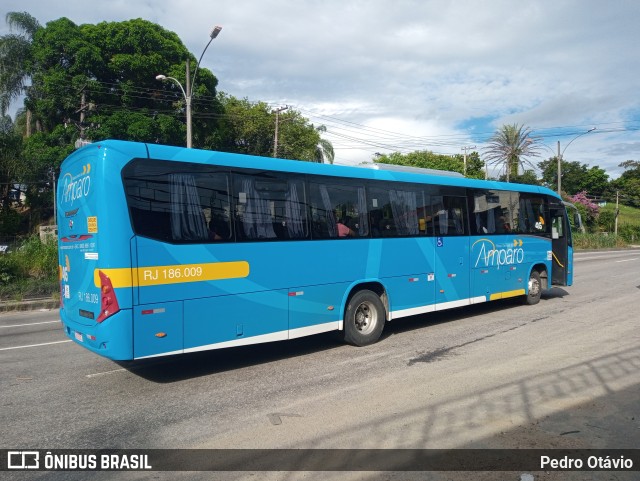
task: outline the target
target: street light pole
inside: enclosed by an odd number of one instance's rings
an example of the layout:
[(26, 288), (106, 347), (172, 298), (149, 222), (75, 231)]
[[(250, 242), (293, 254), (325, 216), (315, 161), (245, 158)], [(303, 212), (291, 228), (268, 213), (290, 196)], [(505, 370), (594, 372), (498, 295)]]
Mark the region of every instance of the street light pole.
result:
[(285, 106), (279, 108), (272, 111), (272, 113), (275, 113), (276, 117), (275, 124), (274, 145), (273, 158), (277, 157), (278, 145), (278, 136), (279, 118), (279, 114), (289, 108), (289, 106)]
[[(187, 148), (192, 148), (192, 86), (190, 82), (190, 61), (187, 56), (186, 63), (186, 72), (185, 76), (186, 82), (186, 96), (185, 94), (186, 110), (187, 144)], [(195, 73), (194, 75), (194, 81), (195, 79)]]
[(187, 139), (186, 138), (187, 148), (192, 148), (192, 94), (199, 66), (204, 54), (211, 43), (218, 35), (223, 27), (215, 26), (210, 33), (210, 39), (203, 51), (198, 61), (194, 74), (193, 79), (190, 79), (190, 62), (188, 56), (186, 62), (186, 90), (176, 78), (166, 76), (161, 74), (156, 76), (156, 80), (162, 81), (167, 80), (172, 80), (179, 86), (185, 99)]
[(561, 164), (563, 155), (566, 150), (571, 143), (580, 137), (589, 133), (597, 129), (594, 127), (587, 131), (580, 134), (573, 138), (564, 148), (561, 154), (560, 147), (560, 141), (557, 142), (558, 153), (557, 164), (557, 176), (558, 174), (557, 183), (557, 191), (558, 195), (561, 195), (561, 168), (562, 170)]

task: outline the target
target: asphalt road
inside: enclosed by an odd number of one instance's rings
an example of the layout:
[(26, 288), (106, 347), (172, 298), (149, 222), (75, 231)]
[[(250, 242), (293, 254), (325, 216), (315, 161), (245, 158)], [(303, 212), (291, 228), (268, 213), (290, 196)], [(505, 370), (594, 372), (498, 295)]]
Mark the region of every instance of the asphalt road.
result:
[[(65, 339), (54, 311), (0, 314), (0, 448), (139, 448), (636, 448), (640, 446), (640, 250), (577, 253), (574, 286), (549, 290), (535, 307), (504, 301), (395, 321), (386, 327), (381, 342), (363, 349), (344, 345), (331, 334), (292, 341), (121, 364), (98, 357)], [(213, 478), (208, 473), (198, 475), (203, 479), (378, 479), (380, 473), (261, 473), (223, 473)], [(533, 473), (536, 479), (628, 479), (625, 474), (545, 473)], [(176, 479), (176, 473), (95, 473), (96, 479)], [(483, 474), (467, 478), (465, 474), (435, 473), (415, 479), (521, 479), (517, 473)], [(15, 479), (85, 479), (87, 473), (23, 473)], [(408, 473), (385, 473), (381, 479), (407, 479)]]

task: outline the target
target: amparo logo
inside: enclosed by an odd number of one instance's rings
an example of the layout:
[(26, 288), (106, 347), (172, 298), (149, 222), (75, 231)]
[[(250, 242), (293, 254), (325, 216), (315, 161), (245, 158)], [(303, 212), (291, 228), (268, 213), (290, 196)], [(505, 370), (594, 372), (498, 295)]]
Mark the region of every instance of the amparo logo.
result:
[(517, 239), (513, 241), (513, 246), (510, 244), (498, 247), (494, 242), (487, 238), (483, 238), (476, 241), (472, 246), (472, 252), (477, 252), (475, 267), (486, 267), (519, 264), (524, 261), (524, 250), (522, 247), (523, 243), (521, 239)]
[(87, 164), (82, 166), (82, 172), (74, 176), (70, 173), (66, 173), (61, 180), (63, 188), (63, 197), (62, 202), (66, 204), (73, 205), (75, 201), (88, 196), (91, 188), (91, 178), (90, 174), (91, 168), (91, 164)]

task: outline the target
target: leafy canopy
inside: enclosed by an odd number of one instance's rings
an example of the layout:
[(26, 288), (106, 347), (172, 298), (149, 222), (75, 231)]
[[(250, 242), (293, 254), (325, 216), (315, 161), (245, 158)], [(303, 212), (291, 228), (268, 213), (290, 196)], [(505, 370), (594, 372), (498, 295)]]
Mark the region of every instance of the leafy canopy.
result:
[[(406, 154), (402, 154), (397, 152), (387, 155), (379, 155), (375, 158), (375, 162), (413, 167), (442, 170), (464, 174), (464, 158), (462, 154), (451, 155), (439, 154), (426, 150), (424, 151), (418, 151)], [(484, 164), (481, 160), (478, 152), (471, 152), (467, 157), (467, 164), (466, 173), (467, 177), (476, 178), (484, 178)]]

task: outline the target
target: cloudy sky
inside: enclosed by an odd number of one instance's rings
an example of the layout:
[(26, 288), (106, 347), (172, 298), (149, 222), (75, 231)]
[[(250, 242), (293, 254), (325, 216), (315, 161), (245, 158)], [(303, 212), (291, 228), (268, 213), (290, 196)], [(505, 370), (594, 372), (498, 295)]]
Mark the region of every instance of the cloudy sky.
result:
[[(543, 140), (542, 159), (554, 155), (559, 140), (565, 159), (603, 168), (615, 179), (622, 171), (617, 165), (626, 160), (640, 160), (640, 56), (637, 51), (640, 4), (637, 0), (547, 0), (515, 2), (511, 0), (397, 0), (391, 1), (329, 0), (132, 0), (44, 2), (40, 0), (3, 0), (0, 34), (9, 32), (3, 20), (6, 11), (27, 11), (43, 23), (65, 16), (77, 24), (143, 18), (176, 32), (195, 56), (199, 58), (213, 24), (224, 28), (205, 55), (202, 64), (219, 78), (219, 89), (235, 96), (269, 102), (274, 108), (287, 105), (302, 112), (311, 122), (327, 126), (326, 138), (334, 143), (337, 164), (369, 161), (375, 153), (406, 152), (425, 149), (448, 154), (461, 153), (464, 146), (481, 151), (490, 136), (503, 124), (518, 123), (529, 127)], [(594, 126), (596, 131), (574, 139)]]

